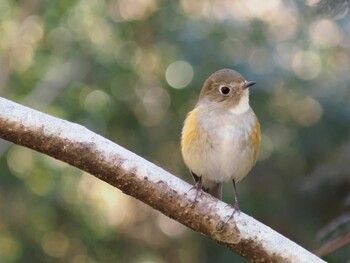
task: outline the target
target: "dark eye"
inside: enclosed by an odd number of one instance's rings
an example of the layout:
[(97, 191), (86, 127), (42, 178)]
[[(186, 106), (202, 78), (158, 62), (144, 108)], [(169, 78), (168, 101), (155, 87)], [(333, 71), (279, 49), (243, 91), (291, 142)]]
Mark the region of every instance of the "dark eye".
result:
[(231, 89), (229, 87), (223, 86), (224, 87), (220, 87), (220, 93), (224, 95), (228, 95), (230, 93)]

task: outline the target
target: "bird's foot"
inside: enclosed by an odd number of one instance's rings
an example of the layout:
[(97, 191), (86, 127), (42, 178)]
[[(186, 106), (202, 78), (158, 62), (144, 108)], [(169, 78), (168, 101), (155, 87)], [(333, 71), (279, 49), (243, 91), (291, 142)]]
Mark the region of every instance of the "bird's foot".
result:
[(239, 204), (237, 200), (236, 199), (233, 205), (231, 204), (227, 204), (226, 207), (229, 206), (231, 208), (233, 208), (233, 212), (232, 213), (227, 220), (225, 224), (226, 225), (232, 218), (233, 220), (234, 215), (237, 213), (239, 215), (241, 211), (239, 207)]
[(189, 192), (194, 189), (196, 190), (195, 197), (193, 201), (192, 202), (192, 206), (194, 206), (197, 200), (197, 198), (202, 189), (202, 185), (201, 180), (198, 180), (195, 185), (190, 188)]

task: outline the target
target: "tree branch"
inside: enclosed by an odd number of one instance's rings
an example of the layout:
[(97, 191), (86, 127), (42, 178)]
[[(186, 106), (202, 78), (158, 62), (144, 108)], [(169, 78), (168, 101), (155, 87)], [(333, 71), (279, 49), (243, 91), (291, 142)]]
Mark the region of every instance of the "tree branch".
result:
[(325, 262), (313, 254), (261, 223), (243, 213), (235, 213), (234, 217), (226, 223), (233, 211), (231, 207), (205, 193), (199, 195), (196, 203), (193, 207), (194, 191), (190, 191), (192, 186), (135, 154), (79, 125), (44, 114), (7, 100), (0, 97), (0, 138), (25, 146), (48, 155), (79, 168), (120, 189), (126, 194), (130, 195), (149, 205), (155, 209), (198, 232), (203, 234), (234, 251), (253, 262)]

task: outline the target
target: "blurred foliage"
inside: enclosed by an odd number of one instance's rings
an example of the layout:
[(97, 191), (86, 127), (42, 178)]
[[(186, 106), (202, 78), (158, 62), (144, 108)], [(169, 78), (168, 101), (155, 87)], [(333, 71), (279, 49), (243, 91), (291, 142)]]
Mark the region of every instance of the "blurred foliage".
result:
[[(262, 149), (259, 162), (248, 177), (238, 185), (241, 207), (244, 211), (305, 247), (311, 251), (349, 231), (350, 169), (350, 34), (349, 1), (294, 1), (272, 0), (265, 1), (193, 0), (170, 1), (152, 0), (124, 0), (20, 1), (1, 0), (0, 5), (0, 95), (42, 111), (81, 124), (129, 149), (190, 182), (191, 178), (181, 159), (179, 141), (182, 124), (186, 114), (194, 105), (203, 82), (212, 72), (225, 67), (236, 69), (248, 79), (259, 82), (251, 91), (251, 104), (260, 119), (262, 130)], [(83, 263), (112, 262), (158, 263), (171, 262), (247, 262), (242, 258), (89, 175), (36, 152), (2, 142), (0, 148), (0, 262), (60, 262)], [(350, 258), (350, 250), (348, 245), (325, 257), (328, 262), (344, 262)], [(231, 185), (225, 185), (224, 201), (233, 202)]]

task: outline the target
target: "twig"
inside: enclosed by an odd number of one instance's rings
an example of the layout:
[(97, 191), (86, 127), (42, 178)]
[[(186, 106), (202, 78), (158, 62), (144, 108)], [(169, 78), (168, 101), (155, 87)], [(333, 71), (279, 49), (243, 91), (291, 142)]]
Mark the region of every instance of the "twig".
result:
[(315, 252), (318, 256), (324, 256), (329, 254), (350, 243), (350, 232), (336, 239), (331, 241), (320, 248)]

